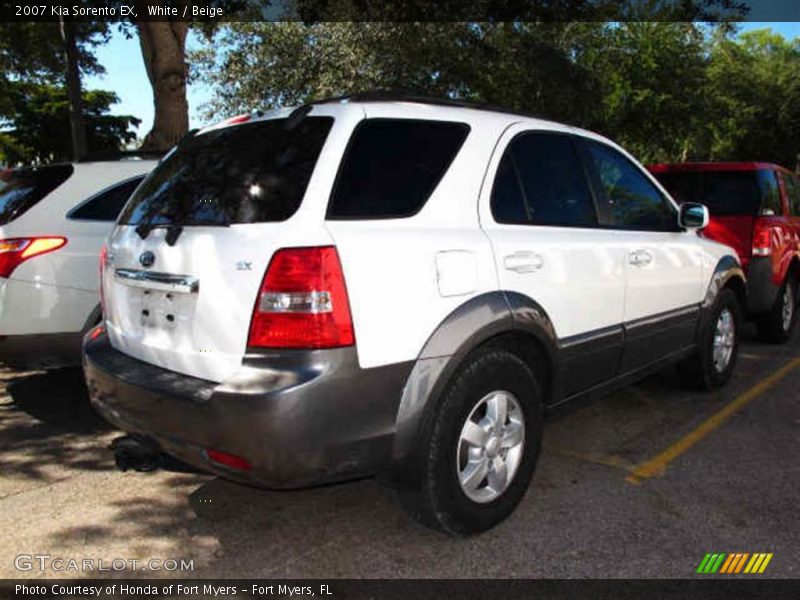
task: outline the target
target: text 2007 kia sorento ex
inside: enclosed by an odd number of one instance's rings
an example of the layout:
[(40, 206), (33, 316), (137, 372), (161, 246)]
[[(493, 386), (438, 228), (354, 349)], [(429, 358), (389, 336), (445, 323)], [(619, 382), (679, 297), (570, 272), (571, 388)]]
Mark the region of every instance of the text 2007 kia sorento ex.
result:
[(618, 146), (593, 133), (512, 113), (430, 102), (350, 97), (223, 123), (186, 138), (137, 189), (109, 239), (102, 259), (105, 323), (85, 336), (84, 363), (93, 404), (109, 421), (185, 461), (226, 478), (282, 489), (376, 473), (395, 484), (404, 503), (421, 522), (461, 535), (488, 529), (510, 514), (526, 492), (538, 456), (544, 411), (572, 399), (600, 394), (679, 360), (688, 379), (707, 390), (725, 383), (735, 365), (745, 280), (733, 250), (695, 234), (709, 219), (704, 206), (685, 203), (680, 211), (652, 176)]

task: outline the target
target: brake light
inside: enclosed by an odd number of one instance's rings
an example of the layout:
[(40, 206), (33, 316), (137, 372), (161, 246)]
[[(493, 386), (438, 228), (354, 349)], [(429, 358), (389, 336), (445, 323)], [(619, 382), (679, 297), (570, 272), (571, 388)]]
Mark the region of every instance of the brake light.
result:
[(106, 243), (104, 243), (101, 248), (99, 259), (99, 290), (100, 294), (101, 316), (105, 315), (104, 286), (104, 273), (107, 261), (108, 251)]
[(306, 348), (313, 349), (349, 346), (354, 344), (354, 333), (348, 297), (340, 261), (336, 248), (332, 246), (282, 249), (275, 253), (268, 267), (257, 298), (251, 322), (248, 343), (248, 347), (289, 348)]
[(248, 122), (251, 118), (251, 114), (241, 114), (227, 119), (221, 122), (220, 125), (226, 126)]
[(22, 263), (31, 258), (45, 254), (61, 248), (67, 243), (67, 239), (63, 237), (32, 237), (30, 238), (17, 238), (0, 240), (0, 277), (8, 278), (17, 267)]
[(252, 466), (246, 459), (239, 456), (212, 449), (206, 449), (205, 452), (209, 461), (237, 470), (248, 471), (252, 471)]
[(753, 233), (752, 252), (752, 256), (769, 256), (772, 254), (771, 235), (770, 229), (768, 227), (760, 226), (757, 222)]

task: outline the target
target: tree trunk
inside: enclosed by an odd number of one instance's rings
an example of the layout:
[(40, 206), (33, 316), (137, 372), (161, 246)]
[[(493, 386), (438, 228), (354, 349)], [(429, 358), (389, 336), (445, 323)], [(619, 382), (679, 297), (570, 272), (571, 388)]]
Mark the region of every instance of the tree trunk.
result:
[[(147, 150), (165, 151), (172, 147), (187, 133), (189, 120), (186, 93), (188, 66), (185, 59), (185, 43), (188, 26), (187, 22), (159, 21), (137, 21), (137, 27), (145, 66), (153, 91), (155, 115), (152, 129), (146, 136), (141, 148)], [(137, 13), (147, 15), (147, 2), (140, 2), (137, 6)], [(182, 3), (178, 1), (179, 14), (182, 14)]]
[(72, 22), (65, 21), (61, 16), (60, 21), (60, 30), (65, 52), (66, 68), (66, 81), (73, 155), (73, 160), (78, 161), (85, 157), (87, 152), (86, 137), (83, 119), (81, 81), (79, 66), (79, 56)]

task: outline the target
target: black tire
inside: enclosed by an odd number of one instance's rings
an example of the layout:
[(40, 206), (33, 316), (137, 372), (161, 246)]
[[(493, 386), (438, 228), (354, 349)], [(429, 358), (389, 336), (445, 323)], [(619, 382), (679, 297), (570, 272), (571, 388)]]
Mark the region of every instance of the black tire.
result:
[[(790, 273), (779, 290), (774, 305), (770, 311), (756, 320), (760, 339), (768, 343), (779, 344), (785, 343), (791, 338), (798, 319), (798, 287), (792, 274)], [(787, 326), (784, 321), (784, 309), (787, 305), (786, 300), (787, 287), (793, 300), (789, 305), (791, 312), (791, 318)]]
[[(503, 349), (487, 347), (477, 350), (467, 357), (443, 392), (443, 397), (423, 439), (419, 454), (421, 479), (414, 491), (399, 492), (401, 503), (414, 518), (425, 525), (456, 535), (467, 535), (482, 532), (500, 523), (512, 513), (525, 494), (533, 474), (541, 445), (542, 421), (542, 401), (540, 388), (531, 369), (515, 355)], [(470, 499), (462, 489), (458, 473), (458, 450), (462, 428), (477, 404), (488, 395), (499, 390), (513, 394), (524, 417), (525, 435), (517, 469), (508, 486), (499, 496), (488, 502), (480, 503)]]
[[(709, 391), (721, 387), (730, 379), (737, 361), (742, 320), (742, 314), (738, 297), (732, 289), (722, 289), (719, 294), (709, 317), (703, 325), (699, 335), (697, 352), (682, 363), (679, 367), (682, 380), (687, 387), (704, 391)], [(732, 352), (726, 366), (721, 370), (715, 365), (714, 356), (714, 343), (717, 326), (721, 313), (728, 310), (733, 320), (734, 331)]]

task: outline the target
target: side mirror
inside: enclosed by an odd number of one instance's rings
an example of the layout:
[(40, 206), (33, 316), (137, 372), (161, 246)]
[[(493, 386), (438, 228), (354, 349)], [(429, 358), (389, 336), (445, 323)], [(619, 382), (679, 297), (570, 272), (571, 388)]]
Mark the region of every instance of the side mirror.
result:
[(680, 205), (679, 220), (679, 225), (685, 229), (694, 230), (702, 229), (708, 226), (710, 218), (709, 210), (704, 204), (694, 203), (687, 202)]

